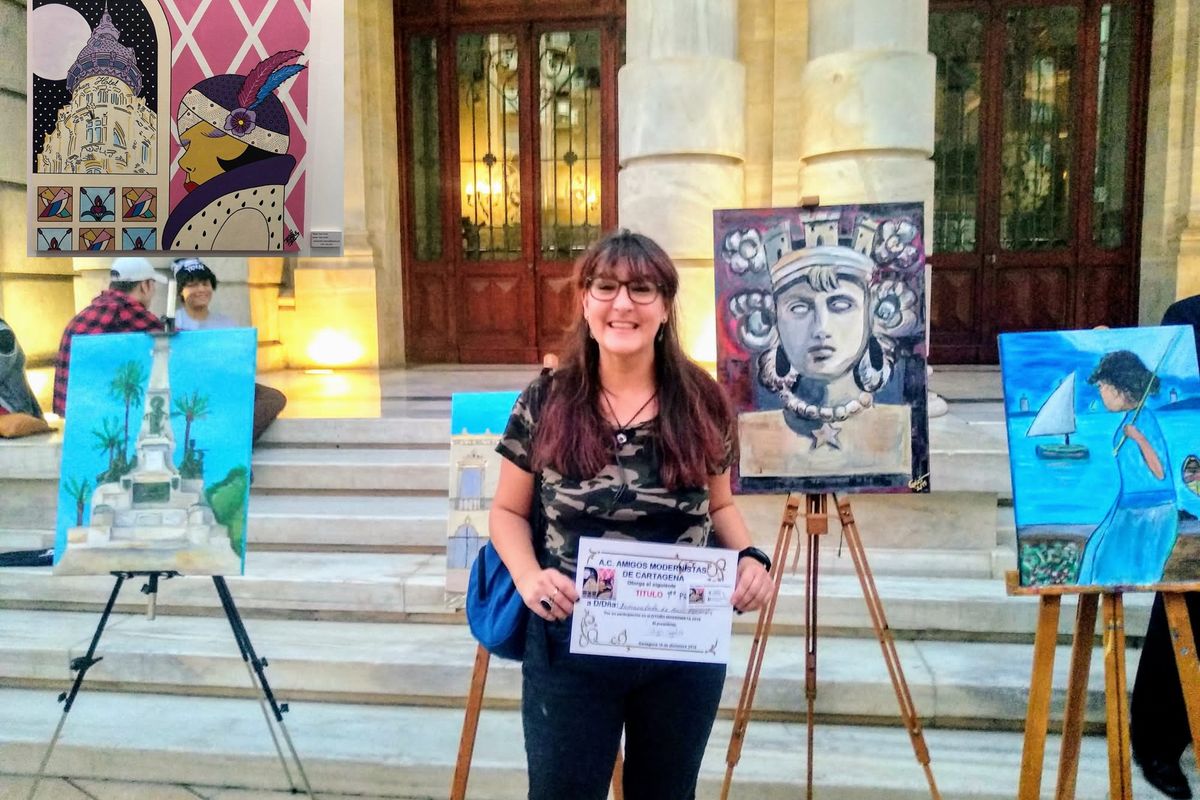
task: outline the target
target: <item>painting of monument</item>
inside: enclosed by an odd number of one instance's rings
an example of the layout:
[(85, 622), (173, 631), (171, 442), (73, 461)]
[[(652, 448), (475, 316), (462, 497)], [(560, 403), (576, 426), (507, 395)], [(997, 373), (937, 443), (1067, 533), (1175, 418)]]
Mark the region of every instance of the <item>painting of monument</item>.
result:
[[(198, 4), (187, 0), (28, 0), (28, 36), (30, 251), (121, 249), (174, 251), (275, 252), (296, 251), (304, 231), (308, 104), (307, 50), (310, 46), (311, 0), (270, 3), (242, 0)], [(65, 223), (115, 223), (99, 243), (80, 228), (58, 229)]]
[(732, 472), (735, 491), (746, 493), (809, 492), (929, 492), (929, 454), (926, 403), (926, 310), (923, 211), (920, 203), (717, 211), (714, 217), (718, 379), (728, 391), (737, 414), (741, 450)]
[(225, 575), (242, 573), (245, 554), (256, 344), (253, 328), (176, 333), (172, 336), (140, 333), (79, 336), (73, 342), (68, 388), (70, 411), (66, 418), (56, 532), (55, 574), (97, 574), (115, 571), (176, 571), (182, 574)]
[(456, 393), (452, 396), (449, 506), (447, 536), (447, 565), (446, 590), (449, 597), (466, 593), (469, 571), (479, 551), (488, 541), (488, 517), (499, 474), (501, 457), (495, 449), (504, 431), (519, 392)]
[(1194, 582), (1200, 578), (1200, 488), (1195, 476), (1200, 450), (1200, 390), (1194, 339), (1188, 327), (1002, 334), (999, 339), (1017, 534), (1020, 583), (1025, 586), (1079, 585), (1112, 587)]

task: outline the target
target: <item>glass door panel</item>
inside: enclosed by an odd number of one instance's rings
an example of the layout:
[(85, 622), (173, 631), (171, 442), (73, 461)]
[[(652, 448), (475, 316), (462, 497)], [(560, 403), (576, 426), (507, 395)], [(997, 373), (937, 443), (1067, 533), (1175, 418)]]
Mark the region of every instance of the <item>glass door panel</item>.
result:
[(935, 148), (934, 253), (975, 252), (977, 244), (979, 189), (981, 102), (983, 62), (983, 19), (977, 11), (930, 13), (929, 34), (930, 47), (937, 60), (935, 99)]

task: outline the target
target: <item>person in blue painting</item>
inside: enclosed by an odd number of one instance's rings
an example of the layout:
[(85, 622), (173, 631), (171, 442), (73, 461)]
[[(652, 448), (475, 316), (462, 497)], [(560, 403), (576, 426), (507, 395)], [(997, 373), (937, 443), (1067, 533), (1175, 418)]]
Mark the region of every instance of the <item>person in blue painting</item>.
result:
[(1159, 381), (1134, 352), (1122, 350), (1106, 354), (1087, 380), (1097, 387), (1108, 411), (1125, 412), (1112, 440), (1120, 479), (1119, 493), (1109, 512), (1089, 537), (1085, 547), (1077, 580), (1080, 585), (1150, 584), (1159, 581), (1176, 539), (1178, 520), (1174, 477), (1168, 472), (1169, 460), (1166, 441), (1155, 416), (1146, 403), (1148, 397), (1158, 393)]
[[(1148, 782), (1168, 797), (1185, 800), (1192, 797), (1190, 786), (1180, 766), (1181, 756), (1192, 740), (1170, 631), (1162, 595), (1158, 593), (1154, 600), (1138, 666), (1131, 699), (1131, 738), (1133, 757)], [(1171, 304), (1162, 321), (1162, 325), (1187, 325), (1193, 328), (1198, 353), (1200, 350), (1200, 294)], [(1185, 597), (1194, 639), (1200, 642), (1200, 592), (1186, 592)]]

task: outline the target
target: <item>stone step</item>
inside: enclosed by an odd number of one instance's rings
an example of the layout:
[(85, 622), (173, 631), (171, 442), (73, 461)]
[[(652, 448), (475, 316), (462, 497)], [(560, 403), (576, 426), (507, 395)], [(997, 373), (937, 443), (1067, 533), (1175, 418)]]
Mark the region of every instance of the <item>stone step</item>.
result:
[(273, 448), (255, 451), (253, 459), (254, 487), (259, 490), (266, 489), (344, 491), (401, 491), (444, 494), (448, 491), (449, 471), (449, 450), (409, 449), (321, 448)]
[(293, 447), (297, 446), (316, 447), (356, 447), (424, 445), (448, 450), (450, 433), (448, 401), (444, 413), (437, 417), (414, 417), (362, 419), (278, 419), (270, 426), (259, 441), (256, 447)]
[(0, 533), (0, 553), (21, 550), (27, 550), (43, 548), (49, 548), (54, 547), (55, 531), (47, 529), (2, 529)]
[[(86, 689), (73, 709), (48, 772), (81, 780), (114, 779), (255, 789), (287, 789), (287, 784), (257, 704), (247, 699), (140, 694), (90, 693)], [(294, 703), (284, 720), (315, 791), (428, 799), (448, 795), (462, 723), (462, 710), (327, 703)], [(814, 785), (821, 800), (924, 800), (930, 791), (903, 729), (897, 724), (881, 726), (818, 725), (814, 741)], [(929, 730), (926, 735), (933, 772), (944, 797), (977, 800), (1008, 800), (1015, 796), (1022, 755), (1020, 732)], [(735, 800), (792, 800), (804, 793), (805, 725), (757, 721), (750, 724), (731, 792)], [(472, 800), (517, 800), (526, 796), (523, 735), (518, 711), (488, 710), (481, 715), (468, 792)], [(35, 772), (60, 714), (53, 691), (0, 689), (6, 723), (0, 730), (0, 771), (15, 775)], [(1080, 798), (1104, 798), (1107, 792), (1106, 748), (1102, 737), (1085, 736), (1082, 745), (1077, 791)], [(697, 796), (703, 800), (719, 797), (731, 723), (717, 720), (703, 762)], [(1042, 797), (1052, 797), (1059, 739), (1050, 736)], [(1156, 796), (1135, 769), (1135, 798)], [(1196, 780), (1190, 759), (1184, 759), (1184, 769)]]
[[(469, 631), (462, 625), (250, 620), (245, 624), (256, 652), (269, 661), (268, 680), (282, 698), (462, 706), (470, 683), (476, 648)], [(88, 687), (238, 696), (248, 690), (247, 673), (226, 620), (215, 618), (160, 617), (150, 621), (143, 615), (113, 615), (96, 652), (104, 657), (87, 674)], [(928, 727), (954, 727), (986, 721), (989, 726), (1019, 729), (1025, 716), (1033, 650), (1024, 644), (900, 640), (897, 650), (916, 710)], [(96, 615), (80, 613), (0, 611), (0, 681), (9, 685), (69, 685), (68, 661), (85, 653), (97, 623)], [(877, 641), (824, 636), (819, 643), (817, 713), (827, 718), (886, 721), (898, 715), (895, 694)], [(755, 698), (755, 709), (774, 718), (802, 721), (805, 711), (804, 639), (798, 637), (770, 637)], [(521, 672), (517, 662), (494, 659), (488, 678), (488, 701), (512, 707), (520, 700)], [(737, 707), (752, 638), (749, 634), (735, 636), (721, 706), (728, 711)], [(1103, 653), (1098, 647), (1092, 657), (1087, 720), (1097, 724), (1104, 719)], [(1061, 716), (1071, 648), (1063, 646), (1057, 650), (1052, 715)], [(1128, 651), (1128, 674), (1135, 674), (1138, 650)]]
[[(461, 601), (447, 601), (445, 590), (445, 556), (440, 554), (303, 552), (250, 552), (245, 575), (227, 579), (242, 612), (248, 616), (391, 620), (413, 615), (423, 619), (461, 620)], [(939, 562), (948, 568), (966, 561), (965, 555), (932, 551), (869, 551), (874, 578), (892, 628), (902, 636), (927, 636), (936, 630), (955, 637), (1030, 637), (1035, 627), (1036, 599), (1005, 596), (1003, 581), (988, 576), (936, 571)], [(113, 584), (111, 576), (53, 576), (48, 568), (8, 568), (0, 572), (0, 608), (99, 609), (107, 599)], [(838, 558), (831, 547), (823, 550), (819, 582), (821, 624), (832, 631), (869, 632), (871, 628), (859, 584), (848, 557)], [(161, 582), (158, 597), (159, 614), (218, 614), (220, 610), (210, 579), (194, 575)], [(785, 575), (775, 619), (779, 629), (800, 628), (803, 618), (803, 572)], [(1129, 595), (1126, 604), (1131, 635), (1144, 630), (1150, 595)], [(126, 611), (144, 608), (145, 600), (137, 591), (144, 581), (139, 580), (124, 589), (118, 606)], [(1069, 631), (1073, 600), (1065, 599), (1062, 630)], [(754, 624), (749, 616), (738, 621), (743, 628)]]
[(290, 548), (335, 547), (342, 551), (366, 548), (417, 549), (444, 552), (447, 533), (447, 499), (443, 496), (344, 495), (256, 494), (251, 496), (248, 531), (251, 551), (267, 548), (284, 549)]

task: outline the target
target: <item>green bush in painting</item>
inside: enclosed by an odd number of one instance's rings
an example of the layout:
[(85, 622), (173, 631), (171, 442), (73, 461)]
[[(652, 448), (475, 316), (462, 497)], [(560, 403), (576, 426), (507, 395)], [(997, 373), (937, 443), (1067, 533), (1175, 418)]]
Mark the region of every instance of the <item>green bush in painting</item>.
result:
[(243, 555), (245, 546), (245, 506), (248, 489), (248, 471), (244, 466), (233, 467), (223, 480), (207, 488), (205, 494), (218, 522), (227, 527), (232, 548), (237, 554)]
[(1053, 585), (1070, 584), (1076, 582), (1082, 551), (1081, 542), (1062, 540), (1041, 540), (1030, 542), (1021, 542), (1019, 562), (1020, 579), (1021, 585)]

